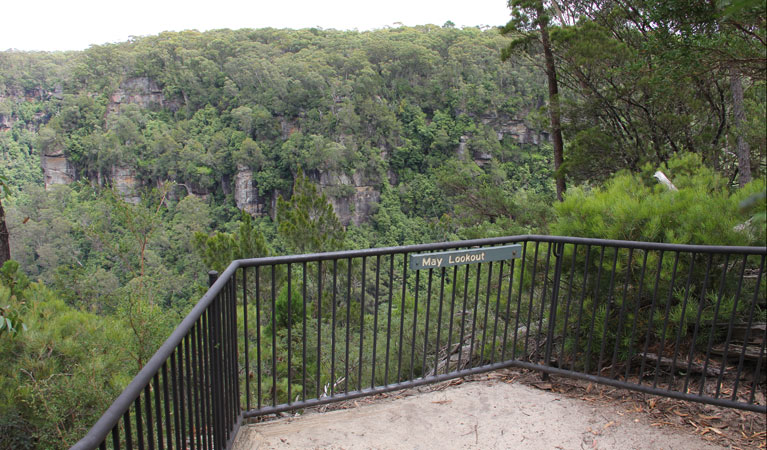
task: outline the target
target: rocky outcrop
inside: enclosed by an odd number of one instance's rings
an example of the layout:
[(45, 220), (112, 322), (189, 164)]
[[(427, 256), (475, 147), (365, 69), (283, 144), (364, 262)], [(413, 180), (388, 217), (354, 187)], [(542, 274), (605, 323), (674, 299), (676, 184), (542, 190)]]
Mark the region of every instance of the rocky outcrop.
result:
[(137, 190), (138, 183), (135, 177), (135, 169), (127, 167), (112, 166), (110, 174), (113, 188), (117, 191), (124, 201), (134, 204), (138, 204), (140, 200)]
[(44, 182), (46, 190), (49, 186), (63, 184), (69, 184), (73, 182), (75, 175), (73, 166), (69, 162), (64, 154), (62, 149), (57, 149), (47, 153), (42, 156), (41, 160), (44, 176)]
[(178, 110), (180, 106), (179, 102), (174, 100), (167, 100), (164, 95), (161, 87), (153, 80), (147, 77), (134, 77), (125, 79), (115, 91), (111, 95), (107, 111), (108, 114), (119, 113), (122, 105), (129, 104), (135, 104), (139, 106), (143, 109), (157, 110), (164, 108), (174, 111)]
[(350, 224), (359, 225), (368, 221), (373, 211), (374, 206), (380, 201), (380, 195), (379, 182), (361, 171), (354, 172), (351, 177), (346, 174), (327, 171), (319, 173), (319, 187), (327, 197), (342, 225), (346, 226)]
[(235, 176), (234, 189), (234, 197), (236, 205), (238, 208), (254, 216), (263, 215), (266, 211), (266, 203), (270, 199), (263, 199), (258, 197), (258, 189), (255, 182), (253, 170), (245, 166), (239, 165)]
[(489, 126), (496, 131), (497, 135), (499, 141), (504, 139), (504, 137), (509, 136), (521, 144), (538, 145), (542, 142), (548, 141), (548, 132), (533, 129), (522, 119), (511, 118), (504, 115), (498, 115), (496, 116), (484, 116), (480, 119), (482, 123)]

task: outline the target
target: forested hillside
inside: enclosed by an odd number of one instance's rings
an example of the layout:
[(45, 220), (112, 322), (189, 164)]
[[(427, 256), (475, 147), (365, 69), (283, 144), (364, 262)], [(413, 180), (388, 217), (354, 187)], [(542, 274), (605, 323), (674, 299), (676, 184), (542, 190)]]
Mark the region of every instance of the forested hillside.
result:
[[(530, 233), (553, 233), (607, 238), (707, 244), (765, 245), (766, 78), (765, 6), (758, 2), (711, 3), (689, 2), (564, 2), (554, 9), (549, 2), (511, 1), (512, 20), (502, 29), (456, 28), (451, 25), (390, 28), (370, 32), (260, 29), (170, 32), (66, 53), (0, 52), (0, 147), (1, 217), (9, 229), (11, 258), (0, 274), (0, 351), (0, 435), (0, 448), (59, 448), (78, 440), (204, 292), (208, 269), (223, 270), (232, 259)], [(660, 169), (679, 189), (671, 192), (652, 176)]]

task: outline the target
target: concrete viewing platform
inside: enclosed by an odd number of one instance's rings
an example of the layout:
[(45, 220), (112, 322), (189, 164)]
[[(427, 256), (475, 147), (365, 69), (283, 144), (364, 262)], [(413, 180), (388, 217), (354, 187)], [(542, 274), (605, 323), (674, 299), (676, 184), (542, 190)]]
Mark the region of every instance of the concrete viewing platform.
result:
[(391, 393), (384, 398), (366, 399), (344, 402), (348, 408), (324, 412), (314, 409), (303, 414), (260, 423), (243, 425), (233, 448), (238, 450), (299, 449), (347, 450), (352, 449), (435, 449), (640, 449), (709, 450), (725, 448), (682, 428), (653, 423), (646, 416), (626, 410), (625, 406), (596, 404), (550, 391), (488, 376), (485, 380), (456, 384), (456, 380), (441, 385)]

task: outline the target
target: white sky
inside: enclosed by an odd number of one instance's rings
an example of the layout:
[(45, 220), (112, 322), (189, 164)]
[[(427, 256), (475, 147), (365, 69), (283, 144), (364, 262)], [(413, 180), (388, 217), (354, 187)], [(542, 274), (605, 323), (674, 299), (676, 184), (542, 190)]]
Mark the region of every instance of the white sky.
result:
[(37, 50), (80, 50), (94, 44), (125, 41), (131, 36), (153, 35), (163, 31), (178, 31), (190, 29), (205, 30), (221, 28), (302, 28), (315, 27), (344, 30), (357, 29), (361, 31), (392, 26), (397, 22), (409, 26), (427, 24), (441, 25), (450, 20), (458, 26), (504, 25), (509, 17), (506, 0), (281, 0), (129, 0), (125, 1), (103, 0), (40, 0), (30, 3), (8, 0), (0, 8), (0, 49)]

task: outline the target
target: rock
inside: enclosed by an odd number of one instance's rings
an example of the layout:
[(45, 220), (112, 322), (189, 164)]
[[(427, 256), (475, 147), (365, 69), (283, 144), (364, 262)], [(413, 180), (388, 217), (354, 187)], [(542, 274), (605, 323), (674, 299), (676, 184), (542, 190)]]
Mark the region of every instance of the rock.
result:
[(164, 108), (174, 111), (179, 110), (180, 104), (178, 101), (167, 101), (160, 86), (153, 80), (147, 77), (132, 77), (124, 80), (120, 85), (112, 94), (110, 98), (110, 102), (107, 108), (108, 114), (119, 113), (121, 105), (126, 104), (135, 104), (139, 106), (143, 109), (157, 110)]
[(243, 165), (239, 165), (235, 176), (234, 191), (234, 196), (237, 207), (242, 210), (254, 216), (263, 214), (264, 205), (259, 200), (257, 187), (255, 183), (253, 170)]
[(60, 149), (52, 153), (43, 155), (41, 163), (43, 169), (45, 188), (47, 189), (49, 186), (61, 184), (69, 184), (73, 182), (74, 178), (74, 169), (69, 162), (63, 153)]
[(342, 225), (346, 226), (350, 224), (359, 225), (369, 220), (375, 206), (380, 199), (379, 181), (369, 176), (363, 171), (358, 170), (351, 175), (330, 171), (320, 171), (318, 176), (320, 189), (326, 195)]
[(140, 197), (136, 191), (137, 183), (135, 176), (135, 169), (126, 167), (112, 166), (111, 171), (111, 178), (113, 187), (127, 203), (138, 204), (140, 201)]

